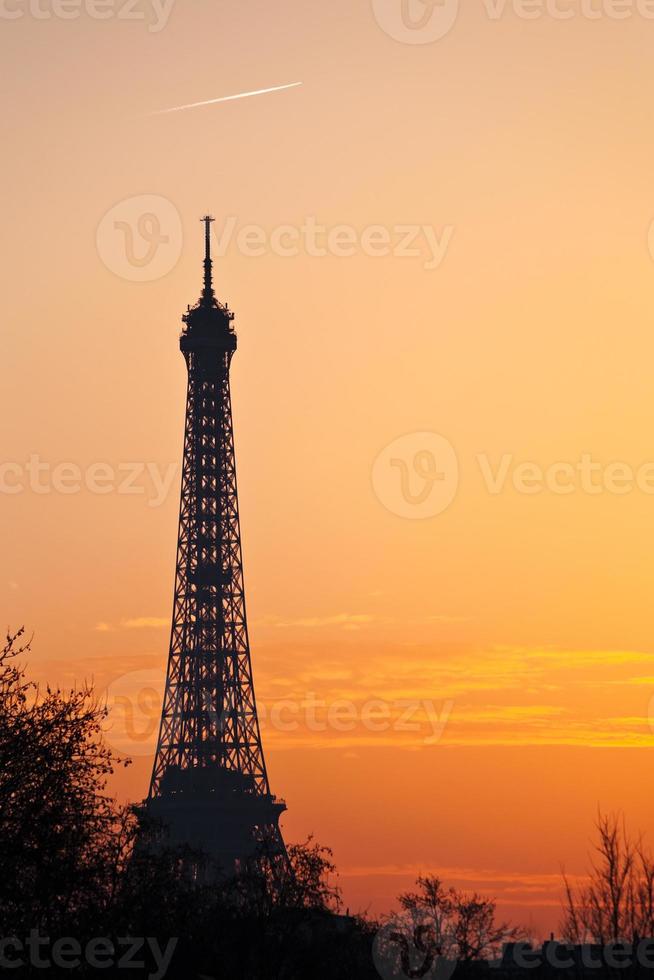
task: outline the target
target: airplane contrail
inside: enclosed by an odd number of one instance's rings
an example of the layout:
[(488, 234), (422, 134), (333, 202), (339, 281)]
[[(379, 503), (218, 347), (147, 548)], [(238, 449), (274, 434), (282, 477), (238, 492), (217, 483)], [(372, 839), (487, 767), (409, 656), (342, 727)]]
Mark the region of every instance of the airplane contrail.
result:
[(154, 111), (151, 115), (165, 114), (229, 101), (266, 94), (296, 87), (301, 86), (303, 82), (295, 82), (278, 86), (230, 95), (175, 107)]

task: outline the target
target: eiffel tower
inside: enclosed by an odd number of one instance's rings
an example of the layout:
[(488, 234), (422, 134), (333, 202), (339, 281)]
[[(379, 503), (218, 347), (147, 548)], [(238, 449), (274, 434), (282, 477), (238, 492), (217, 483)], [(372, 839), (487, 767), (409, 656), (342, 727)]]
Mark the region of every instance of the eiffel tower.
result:
[(213, 218), (205, 215), (204, 287), (199, 301), (184, 314), (180, 346), (187, 365), (188, 380), (180, 512), (171, 638), (161, 723), (146, 812), (162, 825), (171, 845), (189, 845), (204, 852), (228, 876), (264, 847), (267, 856), (286, 863), (286, 854), (278, 820), (286, 804), (271, 794), (257, 717), (246, 616), (229, 374), (231, 359), (238, 345), (230, 309), (217, 300), (213, 289), (210, 228)]

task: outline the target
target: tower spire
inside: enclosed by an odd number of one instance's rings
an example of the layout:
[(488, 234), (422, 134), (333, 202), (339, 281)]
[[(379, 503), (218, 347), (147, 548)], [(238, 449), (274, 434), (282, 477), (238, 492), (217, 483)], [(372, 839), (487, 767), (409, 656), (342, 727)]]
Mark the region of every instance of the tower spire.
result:
[(210, 225), (215, 220), (211, 215), (206, 215), (201, 219), (205, 225), (205, 248), (204, 271), (204, 287), (202, 297), (202, 301), (204, 305), (213, 305), (214, 301), (214, 293), (212, 279), (211, 239), (210, 236)]

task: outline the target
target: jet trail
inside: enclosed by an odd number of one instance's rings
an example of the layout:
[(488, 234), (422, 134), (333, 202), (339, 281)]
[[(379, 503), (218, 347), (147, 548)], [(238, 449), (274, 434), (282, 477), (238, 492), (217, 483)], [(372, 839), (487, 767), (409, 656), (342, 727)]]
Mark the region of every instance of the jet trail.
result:
[(235, 94), (198, 102), (165, 109), (155, 111), (151, 115), (165, 114), (230, 101), (261, 95), (301, 86), (303, 82), (297, 82), (253, 91)]

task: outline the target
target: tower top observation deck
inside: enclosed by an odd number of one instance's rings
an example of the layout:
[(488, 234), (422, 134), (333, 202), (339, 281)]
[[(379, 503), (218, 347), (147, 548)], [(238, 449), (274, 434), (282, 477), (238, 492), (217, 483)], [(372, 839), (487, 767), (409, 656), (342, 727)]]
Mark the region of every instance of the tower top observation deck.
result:
[(201, 219), (205, 225), (205, 243), (204, 278), (202, 294), (195, 306), (187, 308), (187, 312), (181, 318), (185, 325), (180, 338), (180, 346), (183, 351), (196, 350), (202, 348), (215, 348), (233, 352), (237, 345), (236, 335), (232, 325), (234, 315), (227, 305), (218, 301), (215, 295), (213, 284), (210, 225), (215, 219), (207, 214)]

